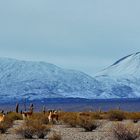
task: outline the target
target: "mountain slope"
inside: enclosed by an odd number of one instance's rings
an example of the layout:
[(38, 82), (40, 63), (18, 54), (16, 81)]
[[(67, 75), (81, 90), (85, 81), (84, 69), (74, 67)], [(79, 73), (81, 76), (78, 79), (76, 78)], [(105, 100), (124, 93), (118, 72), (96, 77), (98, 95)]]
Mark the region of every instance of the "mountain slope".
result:
[(49, 98), (53, 97), (71, 97), (92, 98), (96, 98), (98, 94), (102, 93), (101, 92), (99, 86), (100, 88), (100, 83), (95, 79), (81, 72), (72, 70), (68, 70), (60, 68), (52, 64), (47, 63), (43, 62), (20, 61), (14, 59), (0, 58), (0, 99), (4, 100), (13, 97), (20, 99), (24, 97), (26, 97), (30, 99)]
[(140, 77), (140, 52), (139, 52), (132, 54), (122, 58), (121, 59), (117, 61), (112, 65), (100, 72), (96, 74), (96, 76), (101, 75), (115, 76), (119, 77), (117, 76), (127, 76), (125, 75), (129, 76)]
[(31, 100), (37, 99), (52, 98), (67, 98), (71, 97), (75, 98), (77, 97), (81, 98), (94, 99), (99, 99), (122, 98), (140, 98), (140, 53), (132, 54), (121, 59), (116, 62), (112, 65), (100, 72), (94, 77), (89, 76), (86, 74), (79, 71), (63, 69), (52, 64), (43, 62), (22, 61), (18, 60), (5, 58), (0, 58), (0, 101), (5, 101), (13, 99), (21, 99), (26, 97)]
[(140, 82), (140, 52), (138, 52), (124, 57), (116, 62), (112, 65), (107, 68), (96, 74), (95, 78), (101, 83), (102, 83), (102, 89), (108, 97), (123, 98), (135, 98), (140, 97), (140, 86), (139, 88)]

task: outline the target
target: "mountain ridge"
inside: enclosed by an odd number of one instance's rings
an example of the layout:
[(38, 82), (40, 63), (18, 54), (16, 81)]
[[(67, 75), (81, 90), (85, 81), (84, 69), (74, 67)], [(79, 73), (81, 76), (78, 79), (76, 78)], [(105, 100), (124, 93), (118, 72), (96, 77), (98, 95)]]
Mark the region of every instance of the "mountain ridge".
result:
[(46, 98), (79, 98), (96, 99), (131, 98), (140, 98), (140, 87), (139, 89), (140, 81), (140, 74), (139, 70), (140, 66), (140, 52), (138, 52), (133, 54), (126, 56), (120, 59), (113, 64), (97, 74), (95, 77), (90, 76), (80, 71), (61, 68), (53, 64), (41, 61), (36, 62), (32, 61), (27, 61), (15, 59), (5, 58), (0, 58), (0, 100), (7, 100), (13, 98), (21, 99), (25, 97), (31, 100), (41, 99)]
[(4, 96), (10, 97), (11, 95), (19, 98), (25, 96), (27, 96), (32, 99), (37, 98), (43, 98), (43, 97), (47, 98), (54, 97), (72, 97), (70, 96), (79, 97), (90, 97), (92, 98), (97, 96), (92, 93), (92, 92), (96, 93), (99, 89), (94, 87), (98, 85), (99, 85), (98, 81), (90, 76), (81, 72), (73, 70), (69, 70), (63, 69), (52, 64), (44, 62), (22, 61), (14, 59), (5, 59), (1, 58), (0, 61), (0, 97), (4, 99)]
[(126, 56), (120, 59), (108, 67), (97, 73), (95, 76), (105, 75), (112, 76), (130, 76), (130, 75), (135, 77), (139, 76), (140, 78), (140, 52), (136, 52), (138, 53), (134, 53)]

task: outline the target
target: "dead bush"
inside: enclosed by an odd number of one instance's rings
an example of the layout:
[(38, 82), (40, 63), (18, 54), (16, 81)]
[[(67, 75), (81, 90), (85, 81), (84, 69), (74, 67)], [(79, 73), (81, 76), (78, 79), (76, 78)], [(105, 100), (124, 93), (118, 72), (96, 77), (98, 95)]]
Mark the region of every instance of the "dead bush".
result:
[(135, 140), (140, 137), (140, 127), (133, 126), (135, 125), (133, 124), (125, 124), (119, 123), (115, 125), (114, 125), (113, 129), (112, 127), (114, 137), (118, 140)]

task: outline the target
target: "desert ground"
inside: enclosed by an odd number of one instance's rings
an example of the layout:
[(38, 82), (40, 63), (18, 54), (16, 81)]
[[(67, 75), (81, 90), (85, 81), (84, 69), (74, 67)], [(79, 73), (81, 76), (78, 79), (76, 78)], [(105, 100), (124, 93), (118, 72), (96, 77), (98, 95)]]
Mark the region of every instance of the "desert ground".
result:
[[(0, 133), (1, 131), (0, 138), (2, 140), (10, 140), (33, 139), (60, 140), (140, 140), (140, 113), (138, 112), (127, 112), (117, 109), (119, 110), (111, 110), (107, 112), (102, 112), (101, 110), (94, 112), (89, 111), (85, 112), (66, 112), (54, 110), (49, 111), (35, 112), (27, 111), (29, 112), (18, 112), (18, 108), (17, 107), (15, 112), (9, 112), (4, 116), (4, 120), (0, 122)], [(0, 115), (0, 119), (3, 115), (3, 111)], [(27, 113), (27, 116), (23, 116), (26, 115), (23, 113)]]

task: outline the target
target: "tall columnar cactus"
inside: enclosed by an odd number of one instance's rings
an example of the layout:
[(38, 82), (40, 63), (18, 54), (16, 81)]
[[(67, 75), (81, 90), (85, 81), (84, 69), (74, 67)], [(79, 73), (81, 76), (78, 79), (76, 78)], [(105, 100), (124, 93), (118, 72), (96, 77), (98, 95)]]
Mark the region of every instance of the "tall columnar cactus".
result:
[(121, 110), (121, 108), (119, 104), (117, 107), (117, 110)]
[(29, 110), (31, 111), (29, 112), (33, 112), (34, 106), (35, 105), (31, 104)]
[(100, 106), (98, 111), (99, 111), (100, 114), (102, 112), (102, 108)]
[(44, 105), (43, 108), (43, 112), (45, 116), (46, 111), (46, 107)]
[(16, 113), (20, 112), (19, 111), (19, 104), (17, 102), (16, 107)]

